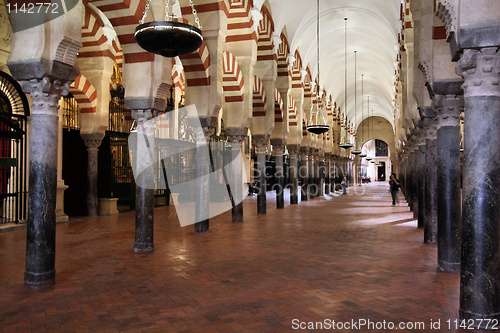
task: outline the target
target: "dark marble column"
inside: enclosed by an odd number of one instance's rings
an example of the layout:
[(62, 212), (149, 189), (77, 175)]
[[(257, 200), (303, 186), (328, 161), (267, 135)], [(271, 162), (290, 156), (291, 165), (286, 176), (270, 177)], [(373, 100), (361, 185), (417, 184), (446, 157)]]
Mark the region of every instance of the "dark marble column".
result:
[(227, 128), (226, 131), (228, 137), (231, 143), (231, 164), (229, 182), (233, 199), (235, 204), (232, 210), (232, 222), (243, 222), (243, 171), (242, 159), (239, 158), (241, 152), (243, 140), (244, 140), (247, 134), (248, 130), (247, 128)]
[(253, 143), (256, 148), (257, 162), (257, 166), (255, 170), (255, 176), (258, 183), (257, 204), (257, 214), (266, 214), (266, 168), (266, 153), (269, 140), (268, 135), (253, 135), (252, 137)]
[(320, 150), (318, 154), (317, 172), (317, 176), (318, 182), (317, 181), (318, 189), (318, 196), (320, 197), (324, 197), (324, 184), (325, 178), (324, 174), (325, 164), (324, 160), (325, 158), (325, 154), (323, 150)]
[(288, 150), (290, 158), (290, 164), (289, 173), (291, 185), (290, 194), (290, 204), (298, 204), (298, 156), (300, 145), (287, 145)]
[(331, 153), (325, 153), (325, 166), (324, 170), (325, 174), (325, 193), (326, 195), (330, 194), (331, 190), (331, 172), (330, 174), (331, 166)]
[(413, 128), (413, 136), (412, 147), (413, 151), (412, 172), (412, 190), (413, 212), (413, 218), (418, 219), (419, 206), (418, 193), (418, 176), (419, 176), (418, 172), (420, 153), (418, 143), (418, 137), (420, 130), (417, 128)]
[(194, 192), (195, 210), (195, 221), (199, 221), (194, 224), (195, 234), (202, 234), (209, 231), (209, 224), (210, 196), (210, 180), (208, 176), (211, 171), (210, 157), (209, 153), (211, 136), (215, 133), (215, 126), (203, 126), (208, 124), (206, 120), (202, 118), (201, 121), (203, 127), (195, 126), (191, 127), (195, 130), (197, 148), (196, 153), (195, 167), (196, 171), (196, 185), (197, 191)]
[[(498, 46), (479, 49), (465, 49), (457, 66), (457, 73), (464, 77), (465, 109), (463, 182), (461, 279), (460, 288), (460, 319), (500, 319), (500, 166), (498, 158), (500, 152), (500, 55)], [(476, 37), (493, 35), (481, 31)]]
[(423, 115), (424, 117), (424, 127), (426, 131), (426, 152), (425, 175), (425, 205), (424, 228), (424, 243), (433, 244), (437, 242), (437, 207), (438, 203), (437, 190), (437, 144), (436, 119), (436, 112), (431, 108), (425, 108)]
[(463, 110), (464, 101), (461, 86), (463, 81), (459, 80), (435, 81), (433, 85), (434, 96), (433, 105), (437, 112), (437, 124), (438, 188), (438, 269), (447, 272), (458, 272), (460, 268), (461, 215), (460, 158), (460, 115)]
[(93, 134), (81, 134), (82, 139), (87, 147), (88, 161), (87, 174), (87, 216), (97, 216), (98, 195), (97, 191), (98, 181), (98, 149), (104, 136), (104, 133), (95, 133)]
[(45, 77), (41, 80), (21, 81), (23, 91), (30, 94), (33, 100), (31, 117), (29, 179), (27, 232), (26, 247), (26, 258), (24, 278), (24, 286), (30, 288), (44, 288), (53, 284), (55, 277), (55, 252), (56, 222), (55, 212), (57, 187), (58, 117), (58, 102), (61, 96), (68, 94), (70, 82), (63, 82)]
[(276, 199), (276, 204), (278, 209), (284, 209), (284, 170), (283, 159), (284, 149), (285, 143), (284, 145), (284, 140), (280, 139), (271, 139), (271, 144), (273, 149), (272, 154), (275, 158), (275, 163), (276, 169), (275, 176), (277, 180), (277, 185), (275, 185)]
[(301, 158), (300, 165), (299, 176), (301, 179), (301, 201), (307, 201), (309, 198), (308, 175), (308, 168), (309, 162), (308, 164), (309, 152), (309, 147), (305, 146), (301, 147), (300, 148), (300, 152)]
[[(149, 163), (154, 158), (150, 154), (154, 149), (154, 123), (150, 120), (153, 118), (155, 111), (151, 109), (140, 110), (135, 108), (132, 112), (132, 117), (136, 120), (137, 126), (137, 145), (136, 150), (132, 155), (137, 164), (136, 170), (143, 170), (139, 175), (135, 175), (136, 183), (135, 203), (136, 211), (134, 253), (152, 253), (154, 249), (154, 183), (155, 179), (154, 168), (154, 163)], [(146, 163), (143, 167), (139, 167), (142, 163)], [(147, 140), (141, 139), (145, 136)]]
[(418, 208), (418, 228), (424, 228), (425, 212), (425, 179), (426, 173), (425, 175), (426, 156), (425, 151), (426, 153), (425, 139), (422, 138), (425, 133), (421, 133), (420, 135), (418, 147), (418, 154), (419, 154), (417, 170), (418, 174), (418, 183), (417, 187), (418, 203), (419, 201)]
[(317, 150), (314, 148), (310, 148), (308, 172), (309, 176), (309, 195), (310, 199), (314, 199), (317, 195), (316, 171), (317, 155)]

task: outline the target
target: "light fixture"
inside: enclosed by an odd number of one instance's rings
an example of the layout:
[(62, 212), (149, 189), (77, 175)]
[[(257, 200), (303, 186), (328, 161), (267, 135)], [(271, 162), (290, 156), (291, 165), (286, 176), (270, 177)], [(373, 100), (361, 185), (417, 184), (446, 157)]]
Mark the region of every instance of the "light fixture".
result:
[(173, 21), (173, 14), (169, 21), (169, 4), (170, 0), (165, 0), (165, 21), (155, 21), (144, 23), (148, 11), (150, 7), (151, 0), (148, 0), (141, 20), (139, 22), (140, 24), (136, 27), (134, 37), (137, 43), (146, 51), (166, 57), (173, 57), (194, 52), (201, 46), (203, 40), (200, 23), (193, 1), (189, 0), (193, 15), (198, 26), (198, 28), (185, 23)]
[(311, 114), (309, 122), (308, 121), (307, 131), (318, 135), (326, 132), (330, 129), (326, 121), (324, 114), (322, 99), (320, 92), (320, 38), (319, 34), (320, 30), (319, 21), (319, 0), (317, 0), (317, 36), (316, 35), (317, 41), (317, 84), (316, 88), (317, 96), (317, 112), (315, 116), (313, 109), (311, 110)]
[[(362, 118), (361, 123), (363, 122), (364, 118), (364, 75), (361, 75), (362, 79)], [(362, 128), (362, 135), (360, 151), (361, 150), (364, 145), (364, 128)], [(362, 159), (363, 158), (367, 157), (367, 154), (363, 152), (359, 155)]]
[(347, 128), (348, 124), (347, 119), (347, 23), (348, 17), (344, 18), (345, 24), (344, 33), (345, 31), (345, 57), (344, 78), (344, 105), (345, 123), (345, 127), (344, 138), (343, 142), (340, 143), (339, 146), (344, 149), (349, 149), (353, 147), (353, 145), (349, 142), (347, 132), (348, 132)]
[[(354, 130), (353, 128), (354, 133), (354, 137), (356, 138), (357, 130), (356, 124), (356, 120), (357, 116), (356, 117), (357, 109), (357, 52), (356, 50), (354, 51), (355, 61), (354, 82), (355, 86), (354, 88), (355, 92), (354, 97), (355, 95), (354, 104), (355, 104), (354, 111)], [(359, 140), (356, 140), (357, 146), (355, 150), (351, 151), (351, 154), (355, 155), (359, 155), (363, 152), (359, 149)]]

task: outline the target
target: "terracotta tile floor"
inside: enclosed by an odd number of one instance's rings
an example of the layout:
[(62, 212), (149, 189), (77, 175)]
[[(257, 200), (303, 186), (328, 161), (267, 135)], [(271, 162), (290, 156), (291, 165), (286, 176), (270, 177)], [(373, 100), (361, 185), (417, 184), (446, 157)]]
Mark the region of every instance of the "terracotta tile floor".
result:
[[(155, 210), (155, 252), (149, 255), (133, 254), (134, 212), (109, 217), (76, 218), (57, 226), (56, 286), (48, 290), (32, 291), (23, 289), (25, 234), (23, 230), (0, 234), (0, 332), (292, 332), (294, 319), (306, 322), (327, 320), (346, 321), (364, 319), (373, 322), (424, 322), (425, 330), (398, 330), (398, 332), (448, 332), (446, 320), (455, 320), (457, 315), (459, 274), (445, 274), (436, 272), (436, 246), (422, 244), (423, 237), (406, 205), (391, 207), (387, 184), (375, 183), (358, 188), (349, 188), (349, 195), (318, 198), (292, 206), (287, 204), (284, 210), (276, 210), (273, 196), (268, 194), (268, 215), (256, 216), (256, 197), (248, 197), (245, 201), (245, 223), (230, 223), (230, 212), (212, 219), (209, 234), (195, 235), (192, 226), (180, 228), (173, 208), (163, 207)], [(430, 330), (431, 319), (434, 323), (441, 319), (441, 330)], [(367, 331), (367, 326), (356, 330), (338, 329), (330, 332)], [(307, 329), (302, 331), (315, 332), (320, 330)]]

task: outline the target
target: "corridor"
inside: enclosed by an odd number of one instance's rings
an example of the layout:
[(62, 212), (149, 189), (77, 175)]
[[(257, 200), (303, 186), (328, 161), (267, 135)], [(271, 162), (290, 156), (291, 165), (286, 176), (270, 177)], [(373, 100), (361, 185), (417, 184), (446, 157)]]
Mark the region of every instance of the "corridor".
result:
[[(365, 320), (374, 323), (425, 323), (424, 330), (399, 329), (398, 332), (433, 331), (429, 325), (439, 323), (443, 332), (458, 332), (454, 327), (458, 310), (459, 274), (437, 273), (436, 245), (423, 244), (423, 235), (404, 200), (398, 207), (391, 207), (387, 182), (348, 188), (348, 195), (330, 195), (291, 206), (287, 200), (285, 210), (276, 210), (274, 198), (269, 191), (267, 215), (256, 215), (256, 197), (248, 197), (244, 202), (244, 223), (231, 223), (231, 211), (210, 220), (210, 233), (194, 234), (192, 226), (180, 228), (173, 207), (163, 207), (155, 209), (155, 251), (148, 255), (133, 254), (135, 212), (106, 217), (73, 218), (67, 223), (57, 225), (56, 282), (53, 288), (37, 291), (23, 289), (26, 230), (0, 233), (0, 332), (292, 332), (296, 323), (334, 321), (351, 323)], [(367, 331), (367, 326), (355, 330), (337, 329), (332, 332)], [(320, 330), (308, 329), (301, 331), (315, 332)]]

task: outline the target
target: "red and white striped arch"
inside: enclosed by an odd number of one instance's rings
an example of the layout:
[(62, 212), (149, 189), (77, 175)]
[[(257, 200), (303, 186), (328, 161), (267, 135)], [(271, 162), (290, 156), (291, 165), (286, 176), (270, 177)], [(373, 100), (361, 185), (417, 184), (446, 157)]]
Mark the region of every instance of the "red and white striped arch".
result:
[(309, 67), (307, 67), (306, 70), (307, 74), (306, 75), (302, 81), (302, 83), (304, 90), (304, 98), (313, 98), (313, 93), (311, 77)]
[(275, 123), (283, 123), (284, 121), (283, 102), (281, 95), (278, 90), (278, 89), (275, 88), (275, 97), (274, 95), (275, 101), (275, 109), (274, 111), (275, 115), (274, 120), (275, 118)]
[(290, 51), (290, 49), (288, 41), (286, 36), (282, 32), (281, 37), (281, 42), (278, 48), (277, 55), (277, 66), (278, 76), (285, 77), (290, 75), (289, 69), (288, 58)]
[(289, 126), (292, 127), (296, 127), (298, 126), (297, 111), (296, 103), (294, 98), (290, 94), (288, 97), (288, 106)]
[(89, 80), (81, 74), (76, 77), (74, 82), (70, 85), (70, 91), (74, 97), (78, 105), (79, 113), (96, 113), (97, 109), (97, 94), (96, 90)]
[(136, 26), (138, 25), (145, 8), (146, 0), (89, 0), (91, 1), (84, 0), (84, 3), (90, 2), (102, 11), (110, 21), (116, 32), (123, 50), (124, 60), (125, 63), (133, 63), (154, 61), (155, 55), (144, 50), (135, 42), (134, 35)]
[(232, 53), (225, 51), (223, 54), (223, 86), (224, 98), (226, 103), (241, 102), (244, 100), (244, 82), (240, 67), (235, 57)]
[(108, 57), (113, 60), (115, 60), (118, 53), (122, 50), (116, 38), (115, 38), (109, 43), (107, 38), (104, 33), (104, 23), (98, 13), (95, 12), (95, 9), (89, 6), (85, 6), (85, 15), (82, 27), (82, 47), (79, 51), (78, 58)]
[(173, 84), (174, 88), (178, 88), (181, 90), (181, 94), (184, 95), (185, 93), (185, 76), (184, 71), (177, 71), (175, 66), (173, 63), (172, 68), (172, 86)]
[(258, 26), (257, 55), (257, 61), (277, 60), (277, 56), (274, 52), (274, 43), (272, 37), (274, 30), (274, 23), (271, 15), (267, 7), (263, 6), (261, 12), (263, 17), (260, 21)]
[(253, 102), (252, 117), (265, 117), (267, 114), (267, 100), (263, 84), (260, 78), (254, 76)]
[(210, 86), (210, 75), (209, 71), (210, 63), (210, 56), (209, 51), (204, 41), (198, 50), (190, 54), (183, 55), (179, 57), (181, 59), (186, 77), (186, 82), (188, 86), (193, 87), (206, 86)]
[(228, 10), (227, 17), (228, 18), (227, 25), (227, 32), (226, 43), (238, 42), (243, 41), (252, 40), (257, 41), (257, 36), (255, 31), (253, 27), (253, 21), (251, 13), (252, 0), (231, 0)]
[(303, 88), (303, 84), (301, 76), (302, 62), (302, 60), (299, 52), (297, 51), (296, 51), (294, 56), (295, 60), (293, 64), (291, 73), (292, 79), (292, 88)]

